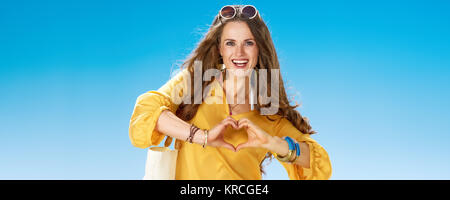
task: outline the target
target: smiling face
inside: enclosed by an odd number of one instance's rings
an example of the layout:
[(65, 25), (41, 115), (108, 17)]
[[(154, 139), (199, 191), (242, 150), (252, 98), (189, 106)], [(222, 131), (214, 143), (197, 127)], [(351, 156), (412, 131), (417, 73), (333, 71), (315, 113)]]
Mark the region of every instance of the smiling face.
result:
[(223, 61), (227, 69), (252, 69), (256, 66), (258, 59), (258, 54), (259, 50), (254, 37), (250, 29), (246, 23), (241, 21), (235, 21), (231, 22), (228, 22), (224, 27), (221, 35), (219, 49), (220, 53), (223, 58)]

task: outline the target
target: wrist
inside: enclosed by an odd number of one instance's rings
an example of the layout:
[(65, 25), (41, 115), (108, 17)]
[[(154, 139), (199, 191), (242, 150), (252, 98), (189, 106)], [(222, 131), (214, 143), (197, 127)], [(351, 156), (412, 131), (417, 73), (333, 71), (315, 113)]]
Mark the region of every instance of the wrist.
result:
[(203, 145), (203, 144), (205, 141), (205, 136), (204, 131), (203, 129), (199, 129), (195, 134), (193, 139), (193, 143), (199, 144)]
[(272, 152), (283, 157), (289, 154), (289, 145), (287, 141), (281, 138), (276, 136), (272, 136), (270, 140), (269, 138), (269, 147), (268, 149)]

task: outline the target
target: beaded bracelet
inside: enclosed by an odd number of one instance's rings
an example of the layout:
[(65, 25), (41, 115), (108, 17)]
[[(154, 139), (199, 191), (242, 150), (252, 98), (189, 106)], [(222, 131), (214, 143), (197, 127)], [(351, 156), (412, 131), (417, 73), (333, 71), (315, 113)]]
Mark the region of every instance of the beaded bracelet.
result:
[(190, 134), (186, 140), (186, 141), (190, 141), (188, 142), (193, 143), (193, 139), (195, 134), (200, 128), (197, 127), (193, 124), (191, 124), (190, 130)]

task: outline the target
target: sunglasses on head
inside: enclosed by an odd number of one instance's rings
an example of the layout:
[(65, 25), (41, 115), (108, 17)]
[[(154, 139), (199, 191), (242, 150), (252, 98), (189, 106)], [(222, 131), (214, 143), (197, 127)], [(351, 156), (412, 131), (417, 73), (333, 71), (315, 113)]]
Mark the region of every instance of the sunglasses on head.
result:
[(252, 19), (258, 14), (258, 13), (257, 9), (253, 6), (252, 5), (238, 6), (234, 6), (229, 5), (222, 7), (222, 8), (219, 13), (222, 18), (229, 19), (234, 18), (237, 14), (239, 10), (245, 18)]

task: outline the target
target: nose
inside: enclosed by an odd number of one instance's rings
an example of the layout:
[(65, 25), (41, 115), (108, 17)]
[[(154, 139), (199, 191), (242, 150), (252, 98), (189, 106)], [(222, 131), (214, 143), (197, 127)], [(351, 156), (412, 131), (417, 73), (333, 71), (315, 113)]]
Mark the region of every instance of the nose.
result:
[(236, 45), (235, 52), (235, 56), (238, 57), (243, 56), (245, 53), (244, 49), (244, 45)]

